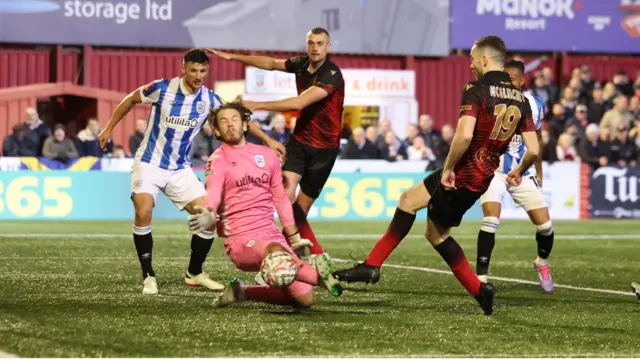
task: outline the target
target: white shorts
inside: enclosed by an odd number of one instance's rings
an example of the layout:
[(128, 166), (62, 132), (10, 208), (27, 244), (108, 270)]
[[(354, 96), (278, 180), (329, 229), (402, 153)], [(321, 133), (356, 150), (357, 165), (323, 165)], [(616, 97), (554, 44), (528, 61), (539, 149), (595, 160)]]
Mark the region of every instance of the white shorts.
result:
[(138, 162), (134, 162), (131, 174), (131, 198), (134, 194), (143, 193), (149, 193), (155, 200), (160, 190), (176, 205), (179, 210), (183, 210), (189, 203), (198, 198), (205, 196), (206, 192), (204, 186), (191, 168), (169, 171), (147, 163)]
[(507, 192), (511, 195), (515, 203), (518, 207), (522, 206), (526, 212), (536, 209), (547, 207), (542, 191), (539, 187), (535, 176), (523, 176), (521, 184), (518, 186), (509, 185), (506, 180), (507, 175), (502, 173), (496, 172), (487, 190), (480, 198), (481, 205), (487, 202), (496, 202), (501, 203), (504, 196)]

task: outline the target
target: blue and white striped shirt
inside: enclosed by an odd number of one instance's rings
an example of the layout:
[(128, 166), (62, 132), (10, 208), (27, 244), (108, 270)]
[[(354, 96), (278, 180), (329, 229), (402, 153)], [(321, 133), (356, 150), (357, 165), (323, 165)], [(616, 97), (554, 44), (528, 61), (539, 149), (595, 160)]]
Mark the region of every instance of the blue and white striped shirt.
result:
[[(521, 135), (514, 135), (505, 154), (501, 155), (500, 164), (496, 172), (507, 174), (520, 163), (524, 156), (526, 148)], [(540, 130), (542, 127), (545, 110), (543, 102), (537, 97), (527, 92), (523, 92), (529, 103), (532, 111), (532, 115), (536, 130)], [(535, 175), (535, 168), (533, 165), (525, 174), (524, 176)]]
[(195, 95), (188, 92), (180, 77), (170, 79), (157, 80), (140, 89), (140, 93), (143, 103), (152, 105), (146, 130), (140, 146), (135, 155), (135, 161), (151, 164), (167, 170), (177, 170), (191, 167), (189, 155), (194, 138), (205, 123), (211, 109), (218, 107), (222, 104), (222, 100), (211, 90), (203, 85)]

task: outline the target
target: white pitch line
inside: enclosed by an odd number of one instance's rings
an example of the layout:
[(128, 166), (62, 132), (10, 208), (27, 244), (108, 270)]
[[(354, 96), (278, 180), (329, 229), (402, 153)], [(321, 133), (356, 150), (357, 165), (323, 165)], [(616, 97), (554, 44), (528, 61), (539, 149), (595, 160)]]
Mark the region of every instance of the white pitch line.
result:
[[(89, 233), (85, 234), (73, 233), (8, 233), (6, 234), (0, 233), (0, 239), (5, 238), (107, 238), (114, 238), (131, 239), (133, 234), (111, 233)], [(565, 240), (579, 240), (596, 239), (619, 240), (640, 239), (640, 233), (636, 234), (557, 234), (554, 239)], [(379, 239), (382, 234), (316, 234), (321, 239), (351, 239), (358, 240)], [(499, 237), (504, 237), (510, 239), (522, 239), (535, 240), (535, 233), (530, 235), (504, 234), (498, 234)], [(154, 238), (174, 238), (189, 237), (189, 233), (183, 234), (154, 234)], [(472, 235), (455, 235), (454, 238), (470, 239), (474, 239), (478, 236), (474, 234)], [(410, 234), (405, 238), (424, 238), (424, 235)]]
[[(580, 287), (569, 285), (558, 284), (554, 283), (554, 288), (560, 288), (583, 291), (601, 293), (624, 295), (631, 296), (636, 295), (630, 291), (628, 292), (595, 288), (584, 287)], [(452, 271), (423, 267), (388, 264), (383, 264), (383, 267), (412, 270), (417, 271), (449, 275), (453, 275)], [(490, 275), (489, 280), (533, 285), (537, 286), (540, 283), (533, 281), (524, 280), (513, 278), (499, 277)], [(336, 258), (332, 258), (333, 261), (340, 262), (353, 262), (352, 260), (348, 260)]]

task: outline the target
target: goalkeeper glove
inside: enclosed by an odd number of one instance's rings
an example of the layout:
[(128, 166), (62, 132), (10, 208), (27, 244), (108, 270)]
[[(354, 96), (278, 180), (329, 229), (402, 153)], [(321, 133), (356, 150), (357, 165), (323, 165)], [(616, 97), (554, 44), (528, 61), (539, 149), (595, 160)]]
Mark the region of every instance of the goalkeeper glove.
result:
[(206, 208), (198, 206), (194, 206), (194, 209), (197, 213), (193, 215), (189, 215), (187, 219), (188, 221), (190, 231), (195, 234), (208, 230), (214, 226), (216, 222), (216, 214), (211, 212)]

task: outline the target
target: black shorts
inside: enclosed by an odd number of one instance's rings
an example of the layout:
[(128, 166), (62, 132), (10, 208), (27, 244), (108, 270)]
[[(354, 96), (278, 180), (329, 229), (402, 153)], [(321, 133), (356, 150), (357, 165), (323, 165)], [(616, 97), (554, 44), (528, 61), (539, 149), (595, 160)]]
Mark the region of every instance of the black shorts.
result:
[(427, 190), (431, 196), (428, 206), (428, 217), (433, 223), (442, 228), (458, 227), (460, 224), (464, 215), (474, 204), (481, 197), (482, 193), (478, 192), (473, 192), (463, 188), (459, 188), (451, 191), (445, 189), (441, 183), (442, 169), (438, 169), (426, 177), (423, 182)]
[(299, 142), (294, 136), (291, 135), (286, 145), (286, 161), (282, 170), (296, 173), (302, 176), (300, 183), (301, 191), (306, 195), (314, 199), (318, 198), (332, 170), (339, 153), (339, 148), (329, 149), (316, 148)]

